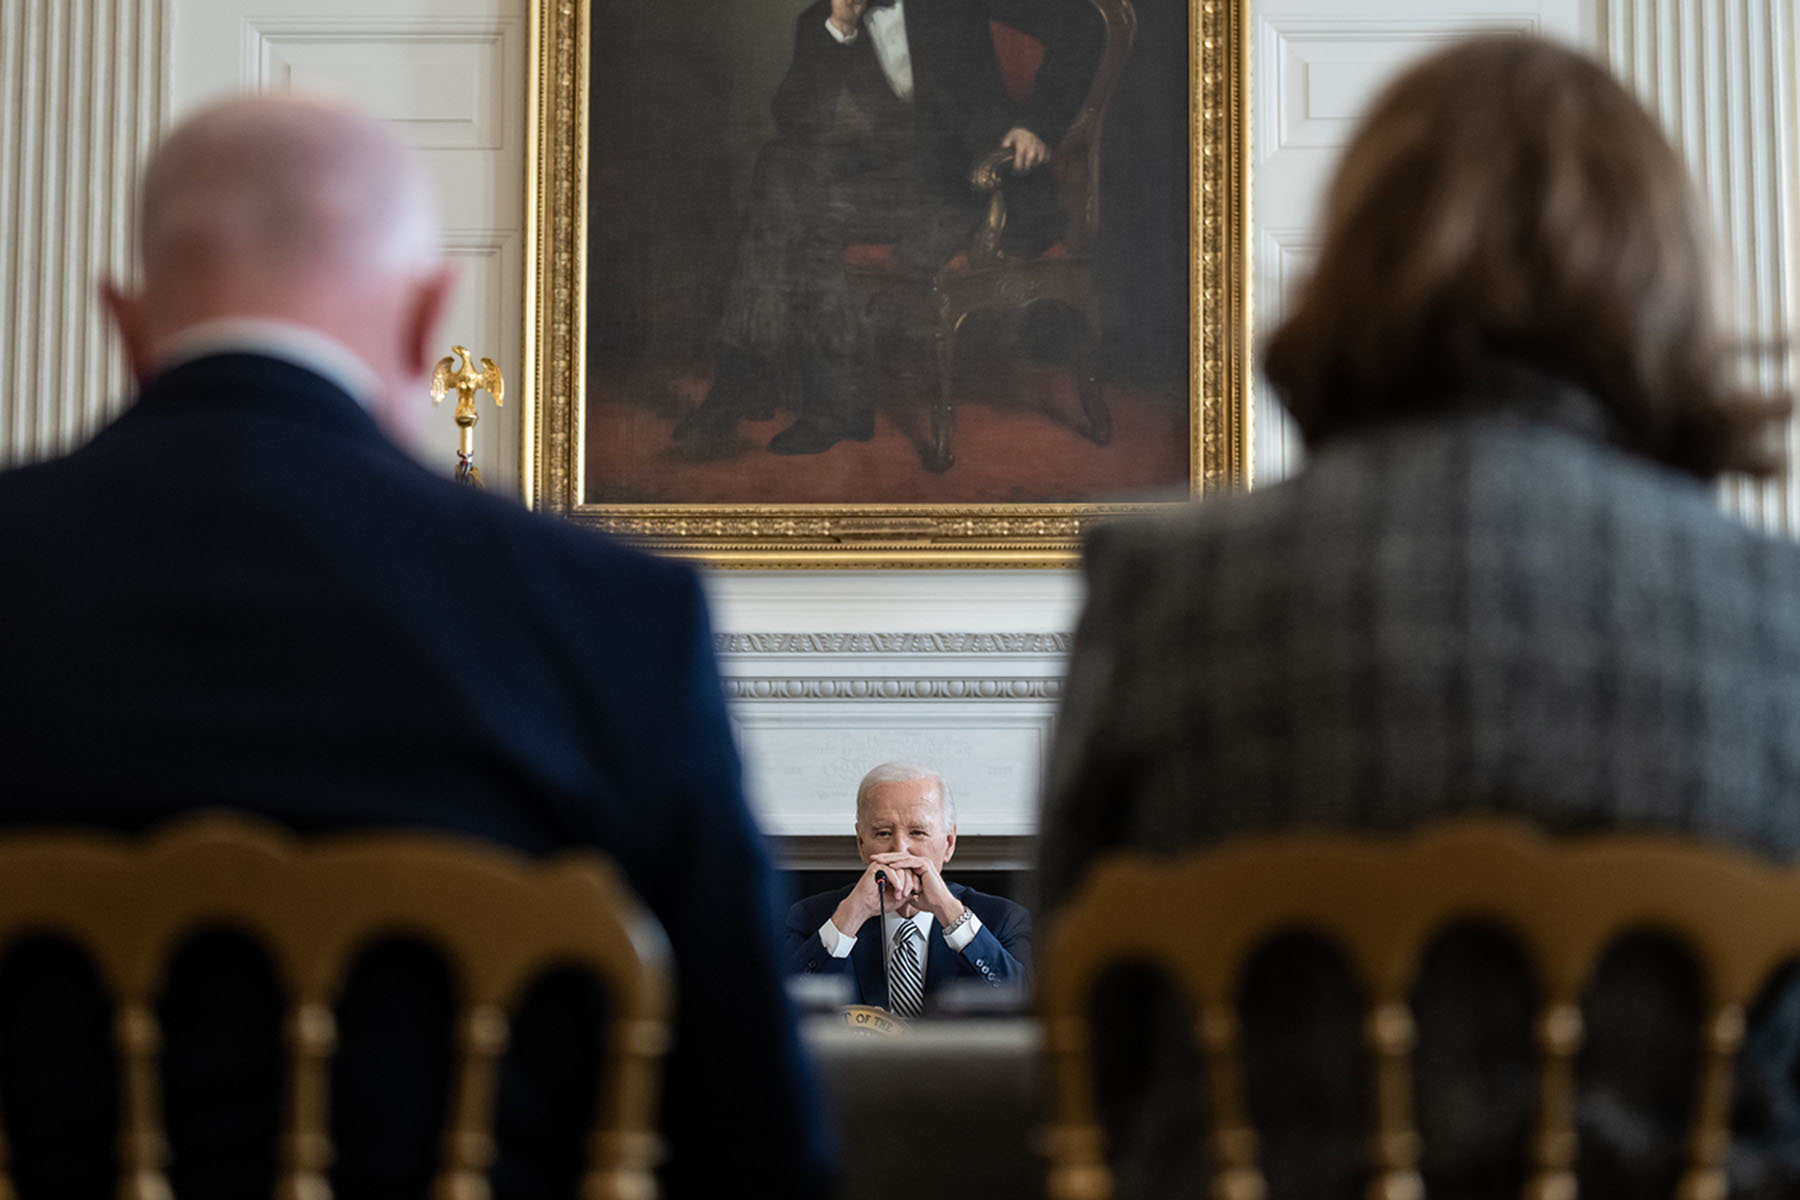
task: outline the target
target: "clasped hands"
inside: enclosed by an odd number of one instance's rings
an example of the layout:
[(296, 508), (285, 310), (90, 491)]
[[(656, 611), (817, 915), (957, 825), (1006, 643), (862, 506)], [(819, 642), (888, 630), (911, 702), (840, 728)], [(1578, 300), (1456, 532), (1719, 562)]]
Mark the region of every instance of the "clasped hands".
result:
[(880, 913), (882, 902), (875, 877), (878, 871), (887, 877), (887, 909), (907, 918), (929, 910), (942, 926), (954, 924), (965, 908), (951, 893), (938, 870), (929, 860), (904, 852), (873, 854), (862, 876), (834, 913), (831, 923), (842, 933), (854, 937), (864, 922)]

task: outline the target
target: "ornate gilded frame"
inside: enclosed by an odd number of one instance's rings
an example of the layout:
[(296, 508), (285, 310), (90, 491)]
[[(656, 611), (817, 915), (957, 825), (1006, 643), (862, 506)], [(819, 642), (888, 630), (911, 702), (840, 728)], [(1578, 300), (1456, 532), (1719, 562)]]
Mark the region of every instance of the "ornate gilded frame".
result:
[[(1158, 505), (1089, 503), (961, 505), (593, 504), (583, 502), (587, 188), (590, 0), (533, 0), (530, 15), (530, 87), (521, 480), (528, 504), (675, 556), (731, 567), (1060, 567), (1073, 563), (1083, 531), (1096, 521)], [(1249, 0), (1190, 0), (1190, 285), (1189, 488), (1194, 496), (1249, 485), (1251, 466)]]

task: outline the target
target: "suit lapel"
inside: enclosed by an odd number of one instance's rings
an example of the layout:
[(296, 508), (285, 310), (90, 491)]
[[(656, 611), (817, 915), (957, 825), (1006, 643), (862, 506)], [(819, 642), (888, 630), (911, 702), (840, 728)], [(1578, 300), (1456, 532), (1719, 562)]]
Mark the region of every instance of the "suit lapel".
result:
[(943, 39), (933, 12), (924, 11), (931, 8), (930, 0), (905, 0), (903, 14), (909, 57), (912, 65), (915, 103), (922, 87), (932, 72), (936, 47)]

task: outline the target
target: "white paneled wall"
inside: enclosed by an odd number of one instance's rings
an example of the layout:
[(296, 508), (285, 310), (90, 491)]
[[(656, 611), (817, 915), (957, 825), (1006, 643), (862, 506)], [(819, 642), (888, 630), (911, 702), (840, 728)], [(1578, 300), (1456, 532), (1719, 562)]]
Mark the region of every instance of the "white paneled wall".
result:
[[(459, 284), (445, 323), (441, 353), (455, 342), (499, 363), (514, 398), (496, 410), (485, 393), (477, 399), (476, 458), (488, 488), (517, 495), (519, 474), (522, 323), (526, 0), (172, 0), (176, 36), (172, 42), (171, 109), (177, 116), (225, 92), (296, 90), (343, 99), (385, 122), (420, 155), (432, 177), (444, 230), (443, 249), (459, 270)], [(427, 419), (420, 443), (409, 448), (440, 473), (454, 469), (458, 436), (448, 404)]]
[(162, 0), (0, 0), (0, 468), (51, 456), (81, 443), (110, 418), (129, 395), (125, 363), (100, 310), (95, 286), (102, 276), (125, 277), (130, 268), (130, 200), (144, 155), (164, 121), (166, 8)]
[[(1799, 267), (1794, 236), (1795, 36), (1792, 0), (1605, 0), (1604, 47), (1614, 69), (1633, 84), (1658, 115), (1682, 152), (1711, 206), (1730, 283), (1736, 324), (1755, 341), (1772, 342), (1794, 335), (1794, 279)], [(1790, 478), (1768, 485), (1728, 484), (1726, 502), (1755, 523), (1790, 535), (1800, 531), (1800, 499)], [(1791, 355), (1762, 355), (1750, 368), (1761, 385), (1780, 391), (1794, 386)], [(1800, 458), (1800, 437), (1789, 427), (1788, 453)]]
[[(1532, 32), (1579, 42), (1592, 24), (1587, 6), (1596, 0), (1253, 0), (1254, 26), (1254, 285), (1258, 329), (1266, 333), (1279, 323), (1296, 288), (1309, 270), (1318, 245), (1317, 213), (1339, 155), (1369, 102), (1395, 73), (1415, 59), (1455, 39), (1488, 32)], [(1303, 457), (1299, 434), (1259, 375), (1254, 384), (1255, 478), (1259, 484), (1273, 483), (1298, 468)]]

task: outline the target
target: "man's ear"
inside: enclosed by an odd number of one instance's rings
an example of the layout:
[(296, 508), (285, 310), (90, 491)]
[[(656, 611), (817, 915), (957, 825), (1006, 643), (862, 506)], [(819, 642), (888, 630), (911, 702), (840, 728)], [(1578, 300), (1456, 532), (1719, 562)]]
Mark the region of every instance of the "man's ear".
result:
[(144, 327), (142, 301), (140, 296), (126, 293), (109, 277), (99, 283), (101, 300), (122, 342), (133, 377), (140, 386), (150, 377), (154, 367)]
[(946, 865), (954, 855), (956, 841), (956, 830), (955, 826), (951, 826), (946, 836), (946, 851), (944, 859)]
[(439, 335), (458, 276), (454, 265), (444, 264), (426, 275), (415, 285), (406, 322), (402, 328), (402, 366), (412, 378), (424, 378), (437, 360)]

